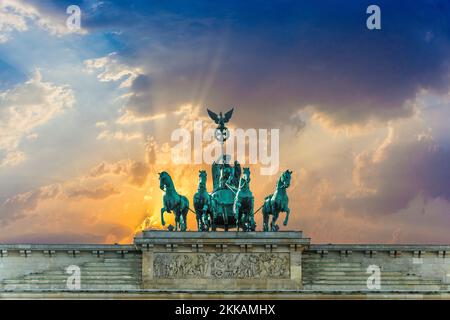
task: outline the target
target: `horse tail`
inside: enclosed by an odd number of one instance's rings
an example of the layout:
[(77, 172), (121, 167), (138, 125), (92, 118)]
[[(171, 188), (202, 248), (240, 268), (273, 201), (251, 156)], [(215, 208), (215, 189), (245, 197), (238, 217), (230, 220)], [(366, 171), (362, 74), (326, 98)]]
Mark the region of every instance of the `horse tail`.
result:
[(185, 196), (181, 196), (181, 200), (182, 206), (181, 206), (183, 214), (186, 214), (190, 208), (189, 207), (189, 201), (187, 197)]
[(270, 202), (273, 195), (272, 194), (265, 197), (264, 202), (262, 206), (262, 209), (263, 215), (270, 214), (272, 210), (271, 209), (271, 204)]

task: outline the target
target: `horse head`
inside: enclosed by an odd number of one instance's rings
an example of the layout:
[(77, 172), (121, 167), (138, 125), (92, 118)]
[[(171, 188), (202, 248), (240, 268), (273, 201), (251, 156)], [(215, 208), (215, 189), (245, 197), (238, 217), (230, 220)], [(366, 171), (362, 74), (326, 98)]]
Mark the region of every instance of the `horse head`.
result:
[(239, 188), (249, 187), (250, 180), (250, 169), (248, 167), (244, 167), (246, 168), (243, 168), (243, 174), (240, 180)]
[(246, 167), (244, 168), (243, 169), (243, 179), (249, 183), (250, 181), (250, 168)]
[(284, 187), (285, 188), (287, 189), (290, 185), (292, 172), (293, 171), (287, 170), (282, 174), (281, 179), (281, 181)]
[(207, 174), (205, 170), (199, 170), (199, 183), (198, 187), (200, 188), (201, 187), (206, 187)]
[(169, 186), (171, 182), (171, 178), (169, 174), (166, 172), (164, 171), (159, 173), (160, 187), (160, 189), (164, 191), (167, 187), (168, 186)]

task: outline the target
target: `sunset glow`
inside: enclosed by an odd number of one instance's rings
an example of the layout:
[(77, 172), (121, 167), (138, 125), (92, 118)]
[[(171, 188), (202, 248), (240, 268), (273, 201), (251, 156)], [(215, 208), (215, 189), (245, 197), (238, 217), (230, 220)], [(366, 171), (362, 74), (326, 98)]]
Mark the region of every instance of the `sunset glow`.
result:
[[(207, 164), (175, 164), (173, 160), (171, 134), (177, 127), (193, 131), (193, 122), (200, 119), (206, 128), (214, 125), (205, 110), (225, 111), (235, 108), (230, 128), (280, 129), (280, 166), (275, 175), (260, 175), (260, 164), (251, 164), (251, 189), (255, 197), (255, 209), (260, 207), (265, 196), (273, 193), (279, 175), (286, 169), (293, 170), (292, 183), (288, 190), (291, 212), (289, 229), (301, 230), (316, 243), (380, 242), (387, 243), (448, 243), (450, 239), (450, 167), (449, 93), (450, 39), (448, 4), (419, 8), (411, 4), (411, 12), (427, 12), (429, 18), (410, 19), (395, 5), (385, 1), (385, 28), (372, 34), (365, 26), (366, 1), (312, 7), (311, 1), (283, 1), (277, 8), (263, 2), (228, 1), (211, 8), (207, 3), (135, 1), (132, 6), (125, 1), (81, 1), (82, 23), (80, 32), (68, 32), (66, 25), (66, 1), (33, 1), (9, 0), (0, 2), (0, 242), (37, 242), (130, 243), (142, 229), (162, 229), (160, 220), (163, 192), (159, 187), (158, 172), (169, 171), (179, 193), (187, 196), (191, 204), (197, 188), (199, 169), (208, 172), (208, 190), (212, 190), (211, 167)], [(188, 213), (188, 229), (196, 230), (195, 215)], [(263, 226), (259, 212), (256, 216), (257, 229)], [(173, 215), (166, 214), (166, 224), (173, 224)]]

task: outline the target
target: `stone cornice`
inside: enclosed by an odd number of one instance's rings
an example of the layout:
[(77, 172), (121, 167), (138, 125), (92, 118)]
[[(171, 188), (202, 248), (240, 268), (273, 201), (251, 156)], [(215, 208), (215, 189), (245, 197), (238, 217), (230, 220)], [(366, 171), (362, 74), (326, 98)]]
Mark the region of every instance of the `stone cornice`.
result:
[(137, 249), (135, 245), (131, 244), (122, 245), (98, 244), (0, 244), (0, 252), (5, 251), (44, 251), (48, 252), (55, 251), (95, 251), (99, 252), (110, 251), (136, 251)]
[(308, 249), (308, 251), (326, 250), (329, 251), (369, 251), (369, 250), (382, 252), (383, 251), (427, 251), (425, 252), (434, 251), (450, 251), (450, 245), (438, 245), (416, 244), (311, 244)]
[(229, 246), (238, 246), (269, 247), (295, 246), (304, 248), (309, 245), (310, 238), (302, 238), (302, 232), (298, 231), (266, 232), (179, 232), (157, 231), (144, 231), (142, 236), (134, 238), (135, 245), (144, 247), (153, 246), (168, 246), (173, 247), (178, 245), (199, 248), (205, 246), (218, 246), (222, 245)]

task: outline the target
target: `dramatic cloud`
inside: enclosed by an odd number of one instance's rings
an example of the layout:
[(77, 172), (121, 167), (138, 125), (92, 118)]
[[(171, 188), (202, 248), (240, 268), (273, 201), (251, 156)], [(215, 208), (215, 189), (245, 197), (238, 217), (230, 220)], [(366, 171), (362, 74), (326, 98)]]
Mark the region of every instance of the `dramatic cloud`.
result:
[[(2, 0), (0, 3), (0, 43), (10, 40), (14, 33), (15, 32), (24, 32), (30, 29), (31, 26), (36, 26), (50, 33), (50, 34), (59, 36), (73, 32), (66, 27), (65, 22), (66, 17), (65, 14), (65, 10), (61, 10), (58, 15), (41, 9), (39, 6), (28, 1), (14, 0)], [(78, 33), (85, 33), (81, 30), (77, 30)]]
[[(143, 200), (145, 192), (141, 189), (147, 178), (148, 168), (147, 164), (126, 160), (113, 164), (101, 163), (93, 168), (89, 174), (79, 176), (73, 179), (40, 187), (27, 192), (17, 194), (8, 198), (0, 204), (0, 226), (1, 232), (0, 241), (31, 242), (51, 242), (51, 239), (59, 239), (55, 242), (104, 242), (111, 243), (125, 241), (129, 242), (136, 228), (144, 220), (145, 204)], [(56, 231), (69, 227), (71, 231), (65, 235)], [(122, 217), (127, 217), (128, 223), (123, 224)]]
[(75, 101), (72, 90), (65, 86), (59, 86), (42, 80), (40, 73), (37, 70), (34, 77), (23, 84), (19, 85), (12, 89), (0, 93), (0, 167), (15, 165), (19, 163), (25, 159), (25, 155), (19, 150), (19, 146), (22, 139), (30, 134), (32, 130), (47, 123), (65, 110), (72, 107)]
[[(335, 124), (353, 124), (409, 117), (415, 112), (412, 102), (420, 89), (447, 91), (450, 51), (448, 14), (449, 4), (445, 1), (408, 3), (408, 11), (401, 10), (396, 2), (386, 1), (376, 3), (382, 8), (382, 30), (371, 31), (366, 28), (366, 9), (370, 2), (346, 3), (331, 1), (319, 6), (307, 1), (286, 1), (273, 6), (249, 1), (218, 4), (213, 7), (197, 2), (194, 10), (180, 2), (175, 5), (155, 4), (141, 5), (134, 13), (137, 25), (121, 26), (122, 33), (120, 39), (133, 49), (131, 54), (123, 52), (123, 60), (132, 64), (141, 63), (144, 73), (151, 78), (151, 86), (147, 85), (145, 96), (131, 103), (134, 109), (157, 113), (162, 109), (170, 110), (182, 103), (191, 102), (222, 108), (235, 105), (247, 123), (270, 123), (288, 120), (300, 108), (312, 106)], [(265, 115), (277, 109), (276, 120)], [(123, 10), (131, 9), (127, 4), (116, 5)], [(101, 16), (94, 27), (101, 28)], [(106, 10), (117, 11), (111, 3)], [(104, 23), (109, 26), (109, 19)]]
[[(131, 242), (134, 232), (146, 227), (161, 228), (159, 219), (162, 197), (157, 172), (164, 170), (171, 174), (178, 192), (191, 200), (197, 188), (198, 170), (211, 168), (206, 165), (174, 165), (170, 137), (176, 127), (192, 132), (193, 120), (204, 120), (203, 129), (215, 125), (207, 118), (206, 107), (219, 112), (235, 107), (231, 128), (280, 128), (280, 171), (288, 169), (295, 171), (289, 193), (292, 214), (288, 229), (301, 229), (316, 242), (449, 242), (446, 230), (450, 224), (449, 164), (450, 136), (447, 120), (449, 116), (450, 4), (443, 0), (407, 2), (379, 1), (383, 29), (371, 31), (366, 28), (368, 0), (353, 2), (326, 0), (320, 6), (310, 1), (290, 0), (273, 3), (257, 1), (229, 1), (211, 4), (205, 1), (80, 1), (85, 36), (64, 36), (67, 1), (5, 0), (0, 5), (0, 241)], [(259, 165), (252, 165), (252, 191), (258, 208), (265, 196), (274, 192), (277, 176), (259, 176)], [(36, 69), (42, 71), (28, 81), (23, 77)], [(195, 229), (195, 217), (189, 213), (188, 226)], [(70, 233), (62, 234), (56, 230), (66, 230), (70, 226)], [(262, 222), (259, 213), (256, 218), (259, 228)], [(208, 190), (212, 187), (209, 175)]]
[(142, 139), (142, 134), (139, 132), (133, 132), (127, 133), (120, 130), (121, 131), (116, 131), (112, 132), (108, 130), (103, 130), (97, 137), (97, 139), (102, 140), (102, 139), (111, 140), (132, 141), (130, 140)]
[(358, 155), (355, 160), (354, 179), (357, 188), (339, 203), (348, 211), (353, 212), (380, 214), (392, 214), (406, 208), (412, 200), (421, 195), (427, 199), (434, 199), (439, 198), (450, 201), (450, 191), (448, 187), (450, 179), (450, 151), (440, 147), (428, 136), (416, 136), (403, 140), (391, 141), (392, 137), (388, 136), (387, 140), (373, 152), (364, 152)]
[(122, 160), (115, 163), (108, 163), (104, 162), (100, 163), (90, 170), (89, 177), (96, 178), (105, 175), (109, 174), (118, 175), (123, 175), (127, 177), (129, 182), (133, 185), (142, 186), (146, 180), (147, 176), (149, 172), (149, 168), (148, 164), (136, 161), (130, 160)]
[(52, 185), (40, 187), (35, 190), (20, 194), (7, 199), (0, 206), (0, 223), (7, 223), (24, 217), (27, 213), (35, 210), (40, 202), (44, 200), (53, 199), (61, 194), (61, 186), (56, 184), (57, 185)]
[[(151, 120), (152, 119), (151, 115), (156, 116), (158, 115), (154, 113), (152, 95), (153, 89), (151, 86), (151, 82), (149, 77), (145, 75), (140, 75), (134, 79), (131, 87), (131, 91), (129, 95), (128, 101), (125, 106), (125, 110), (126, 114), (130, 114), (135, 117), (147, 119)], [(119, 120), (119, 122), (124, 122), (124, 120)]]
[(17, 12), (11, 4), (11, 1), (8, 5), (8, 2), (2, 2), (0, 5), (0, 43), (5, 42), (10, 39), (10, 34), (15, 30), (19, 31), (23, 31), (27, 30), (27, 25), (24, 17)]
[(73, 198), (80, 199), (84, 198), (97, 200), (104, 199), (110, 196), (120, 194), (120, 193), (114, 186), (108, 185), (104, 185), (93, 189), (86, 189), (88, 188), (79, 187), (67, 190), (66, 193), (69, 198)]
[(139, 68), (131, 68), (121, 63), (117, 59), (117, 53), (112, 53), (107, 56), (95, 59), (90, 59), (83, 62), (86, 68), (86, 71), (90, 73), (97, 72), (97, 78), (101, 81), (105, 82), (114, 81), (120, 81), (120, 88), (130, 87), (135, 79), (139, 76), (140, 70)]

